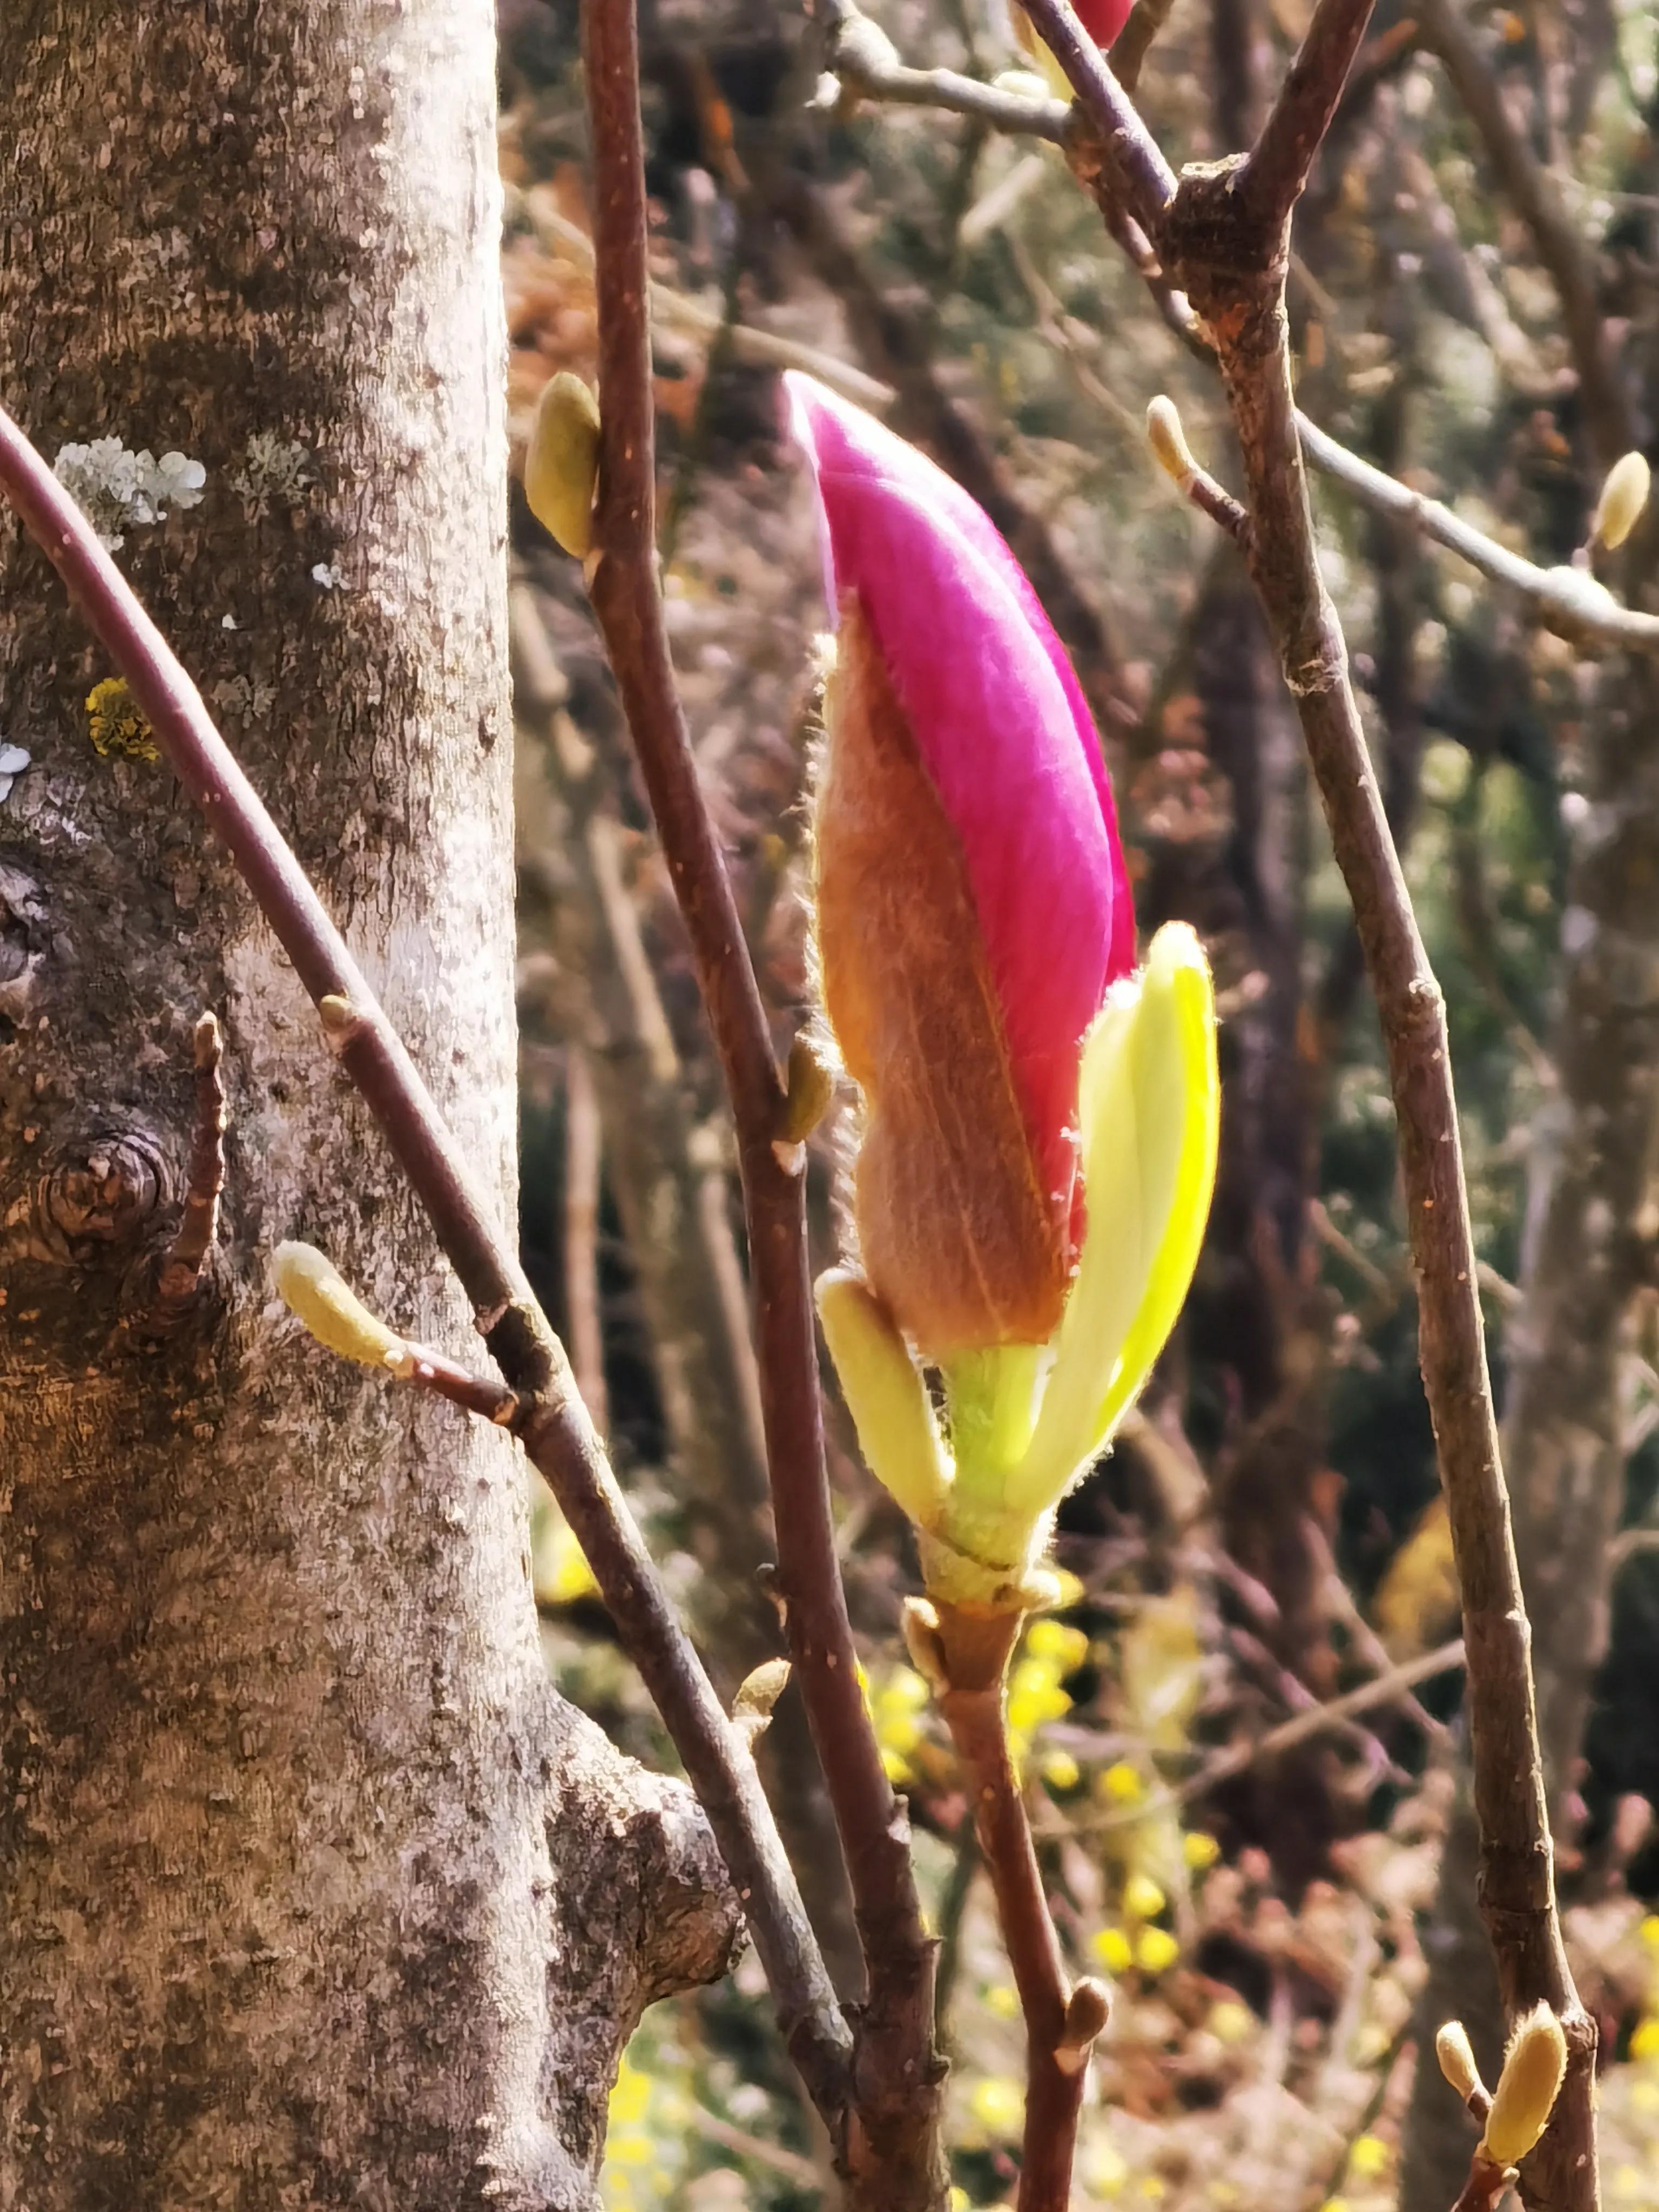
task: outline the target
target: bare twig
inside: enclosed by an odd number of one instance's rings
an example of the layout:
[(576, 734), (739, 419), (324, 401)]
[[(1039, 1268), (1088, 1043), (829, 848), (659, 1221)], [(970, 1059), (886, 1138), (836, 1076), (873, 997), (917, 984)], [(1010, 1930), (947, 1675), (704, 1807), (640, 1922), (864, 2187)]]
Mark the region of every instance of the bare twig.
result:
[(1557, 185), (1510, 116), (1456, 0), (1423, 0), (1414, 6), (1421, 42), (1438, 57), (1478, 134), (1497, 178), (1530, 232), (1539, 258), (1553, 280), (1561, 303), (1564, 326), (1581, 386), (1595, 457), (1605, 469), (1638, 442), (1629, 397), (1615, 366), (1596, 293), (1592, 252), (1562, 201)]
[(1329, 1730), (1344, 1729), (1358, 1717), (1395, 1704), (1407, 1711), (1417, 1711), (1411, 1692), (1419, 1684), (1464, 1665), (1464, 1645), (1461, 1638), (1393, 1667), (1347, 1692), (1306, 1709), (1248, 1742), (1218, 1753), (1176, 1786), (1109, 1813), (1084, 1816), (1075, 1824), (1079, 1833), (1101, 1833), (1132, 1826), (1164, 1811), (1179, 1811), (1204, 1798), (1217, 1787), (1260, 1763), (1307, 1743)]
[(1173, 9), (1174, 0), (1136, 0), (1111, 52), (1112, 68), (1124, 92), (1132, 94), (1138, 85), (1139, 75), (1149, 51), (1164, 27)]
[(195, 1300), (204, 1266), (216, 1240), (226, 1170), (223, 1139), (227, 1126), (226, 1098), (221, 1075), (222, 1039), (217, 1018), (210, 1011), (201, 1015), (193, 1030), (194, 1122), (182, 1218), (173, 1246), (158, 1277), (153, 1304), (143, 1326), (146, 1335), (166, 1335), (179, 1324)]
[(1067, 0), (1031, 0), (1026, 12), (1063, 70), (1084, 114), (1099, 132), (1107, 160), (1121, 182), (1125, 206), (1151, 238), (1176, 194), (1176, 178), (1093, 40), (1083, 27)]
[(1047, 1901), (1006, 1725), (1003, 1674), (1023, 1621), (1018, 1612), (987, 1619), (939, 1607), (938, 1633), (945, 1669), (939, 1700), (970, 1790), (980, 1851), (995, 1895), (999, 1918), (1027, 2031), (1027, 2083), (1018, 2212), (1066, 2212), (1087, 2067), (1093, 2041), (1106, 2021), (1104, 1991), (1092, 1981), (1070, 1987)]
[(818, 12), (825, 26), (825, 65), (845, 91), (887, 104), (934, 108), (966, 116), (1005, 134), (1034, 136), (1057, 144), (1064, 138), (1070, 112), (1064, 101), (1006, 90), (948, 69), (916, 69), (899, 62), (882, 33), (871, 36), (875, 26), (848, 0), (827, 0)]
[[(1346, 879), (1385, 1037), (1419, 1294), (1420, 1359), (1448, 1505), (1463, 1608), (1474, 1797), (1481, 1834), (1481, 1904), (1511, 2017), (1545, 2002), (1565, 2026), (1574, 2062), (1544, 2153), (1563, 2208), (1589, 2208), (1595, 2199), (1592, 2088), (1595, 2027), (1577, 1998), (1561, 1937), (1528, 1654), (1529, 1634), (1514, 1548), (1490, 1382), (1442, 994), (1427, 961), (1366, 746), (1339, 623), (1320, 575), (1296, 418), (1283, 300), (1283, 221), (1277, 191), (1262, 203), (1229, 190), (1227, 173), (1189, 171), (1155, 242), (1212, 334), (1239, 441), (1253, 526), (1247, 556), (1300, 719), (1339, 864)], [(1320, 0), (1304, 50), (1333, 76), (1346, 69), (1353, 0)], [(1340, 88), (1308, 78), (1301, 94), (1311, 109)]]
[[(893, 389), (819, 349), (738, 320), (673, 287), (653, 279), (649, 288), (652, 313), (660, 322), (710, 347), (724, 339), (733, 359), (763, 367), (803, 369), (859, 405), (879, 413), (892, 405)], [(523, 194), (521, 206), (539, 238), (553, 250), (570, 258), (591, 277), (595, 262), (592, 239), (553, 205), (550, 187), (538, 185)]]
[[(1659, 616), (1624, 606), (1588, 574), (1565, 568), (1542, 568), (1479, 530), (1441, 502), (1416, 492), (1347, 449), (1298, 410), (1295, 419), (1304, 456), (1312, 465), (1374, 512), (1408, 522), (1497, 583), (1518, 593), (1543, 627), (1582, 647), (1597, 643), (1659, 653)], [(1201, 358), (1212, 358), (1212, 349), (1185, 295), (1176, 286), (1141, 225), (1131, 219), (1112, 191), (1096, 191), (1112, 235), (1142, 277), (1172, 333)], [(886, 99), (884, 74), (874, 69), (861, 82), (868, 98)], [(1610, 432), (1611, 459), (1628, 449), (1632, 438), (1618, 443)], [(1065, 135), (1087, 174), (1088, 167), (1070, 133)], [(911, 70), (907, 76), (919, 80), (933, 73)]]
[(1295, 421), (1303, 451), (1312, 465), (1375, 511), (1407, 521), (1492, 580), (1520, 593), (1545, 627), (1575, 641), (1589, 640), (1651, 652), (1659, 651), (1659, 616), (1622, 606), (1588, 574), (1571, 570), (1544, 570), (1480, 532), (1440, 502), (1417, 493), (1347, 450), (1298, 411)]
[(634, 0), (585, 0), (581, 19), (593, 153), (595, 274), (599, 327), (600, 475), (588, 584), (658, 828), (734, 1115), (747, 1219), (763, 1401), (787, 1636), (848, 1863), (868, 1980), (854, 2061), (854, 2117), (841, 2147), (854, 2191), (893, 2205), (942, 2203), (945, 2186), (939, 2141), (940, 2070), (932, 2046), (933, 1946), (923, 1927), (909, 1854), (908, 1821), (890, 1786), (862, 1691), (836, 1557), (825, 1461), (806, 1237), (803, 1147), (784, 1139), (784, 1089), (727, 874), (700, 785), (671, 661), (656, 573), (653, 401), (647, 316), (646, 202)]
[(1249, 198), (1264, 233), (1279, 238), (1306, 182), (1311, 166), (1328, 130), (1371, 14), (1374, 0), (1322, 0), (1255, 144), (1247, 158), (1237, 187)]
[(755, 1771), (683, 1629), (574, 1389), (566, 1358), (419, 1073), (301, 867), (209, 716), (198, 693), (70, 499), (9, 416), (0, 410), (0, 484), (131, 690), (174, 775), (222, 841), (320, 1012), (329, 1042), (368, 1105), (421, 1201), (473, 1308), (483, 1339), (522, 1403), (519, 1430), (529, 1455), (550, 1483), (592, 1569), (619, 1632), (672, 1735), (744, 1904), (790, 2050), (823, 2110), (839, 2110), (849, 2039)]

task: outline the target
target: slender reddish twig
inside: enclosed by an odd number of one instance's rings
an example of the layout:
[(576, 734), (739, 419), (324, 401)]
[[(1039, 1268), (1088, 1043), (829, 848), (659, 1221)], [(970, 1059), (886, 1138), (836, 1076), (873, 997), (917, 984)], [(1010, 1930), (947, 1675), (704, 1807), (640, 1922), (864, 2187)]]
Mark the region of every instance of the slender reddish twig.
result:
[(1070, 1987), (1047, 1899), (1007, 1729), (1004, 1676), (1023, 1621), (1018, 1613), (986, 1619), (942, 1607), (938, 1609), (939, 1700), (970, 1791), (980, 1853), (992, 1883), (1002, 1934), (1027, 2030), (1026, 2094), (1018, 2212), (1066, 2212), (1089, 2054), (1105, 2019), (1104, 1990), (1093, 1981)]
[(1364, 19), (1359, 0), (1321, 0), (1275, 116), (1280, 118), (1262, 191), (1239, 190), (1239, 168), (1188, 170), (1152, 234), (1166, 273), (1185, 290), (1213, 341), (1242, 453), (1250, 523), (1245, 554), (1299, 718), (1377, 1004), (1389, 1066), (1411, 1242), (1419, 1282), (1419, 1357), (1450, 1522), (1463, 1613), (1474, 1802), (1481, 1838), (1480, 1902), (1510, 2018), (1546, 2002), (1561, 2021), (1571, 2052), (1568, 2077), (1533, 2167), (1551, 2212), (1592, 2212), (1597, 2198), (1593, 2100), (1595, 2027), (1577, 1998), (1561, 1936), (1529, 1658), (1529, 1632), (1514, 1548), (1489, 1376), (1443, 997), (1427, 960), (1364, 734), (1340, 623), (1321, 577), (1295, 406), (1284, 301), (1285, 223), (1320, 143), (1309, 121), (1333, 112)]
[(329, 1043), (365, 1098), (421, 1201), (473, 1308), (484, 1342), (523, 1403), (519, 1430), (530, 1456), (547, 1478), (592, 1567), (623, 1640), (668, 1726), (742, 1898), (791, 2051), (821, 2110), (831, 2117), (842, 2110), (849, 2038), (750, 1756), (736, 1735), (683, 1629), (574, 1386), (566, 1357), (414, 1065), (291, 851), (209, 716), (199, 694), (75, 505), (10, 418), (0, 410), (0, 487), (49, 558), (136, 699), (173, 773), (220, 836), (315, 1003)]
[(847, 1863), (868, 1980), (854, 2067), (854, 2117), (844, 2147), (854, 2187), (893, 2207), (943, 2202), (944, 2174), (938, 2139), (940, 2073), (932, 2043), (933, 1944), (923, 1928), (910, 1857), (908, 1820), (890, 1787), (858, 1679), (857, 1660), (840, 1576), (825, 1461), (806, 1234), (802, 1147), (784, 1139), (785, 1094), (755, 973), (693, 757), (669, 653), (658, 581), (654, 526), (654, 404), (647, 310), (647, 227), (634, 0), (583, 0), (586, 82), (592, 132), (602, 451), (588, 584), (683, 917), (734, 1117), (745, 1206), (762, 1398), (788, 1639)]
[(1084, 28), (1067, 0), (1030, 0), (1025, 10), (1063, 70), (1084, 112), (1099, 132), (1111, 163), (1121, 179), (1126, 206), (1150, 238), (1153, 236), (1178, 187), (1176, 175), (1094, 40)]
[(165, 1335), (176, 1327), (196, 1299), (203, 1271), (216, 1237), (226, 1167), (223, 1141), (227, 1123), (226, 1100), (221, 1074), (222, 1041), (217, 1018), (210, 1011), (200, 1017), (192, 1034), (195, 1112), (182, 1218), (172, 1248), (158, 1277), (153, 1304), (143, 1326), (147, 1335)]
[(1264, 234), (1282, 231), (1304, 186), (1314, 160), (1329, 127), (1373, 9), (1374, 0), (1322, 0), (1284, 80), (1256, 143), (1246, 159), (1240, 188), (1248, 195)]

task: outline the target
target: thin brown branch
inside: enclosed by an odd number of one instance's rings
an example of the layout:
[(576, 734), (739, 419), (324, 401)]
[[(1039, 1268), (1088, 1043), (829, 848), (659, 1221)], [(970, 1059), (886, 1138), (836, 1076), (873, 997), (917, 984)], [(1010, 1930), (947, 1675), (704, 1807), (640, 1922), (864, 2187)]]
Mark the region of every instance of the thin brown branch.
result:
[(1560, 301), (1564, 326), (1583, 397), (1593, 451), (1604, 469), (1638, 443), (1629, 395), (1618, 371), (1597, 295), (1593, 252), (1561, 198), (1557, 185), (1504, 106), (1503, 95), (1455, 0), (1422, 0), (1414, 7), (1423, 45), (1437, 54), (1480, 138), (1493, 172), (1529, 232), (1540, 261), (1552, 279)]
[[(1295, 419), (1305, 458), (1313, 466), (1375, 513), (1408, 522), (1429, 538), (1453, 552), (1491, 580), (1517, 593), (1542, 627), (1582, 647), (1601, 645), (1659, 653), (1659, 616), (1624, 606), (1590, 574), (1565, 568), (1542, 568), (1481, 532), (1442, 502), (1419, 493), (1349, 450), (1298, 410)], [(1189, 350), (1207, 361), (1214, 356), (1184, 293), (1175, 284), (1145, 228), (1128, 215), (1112, 179), (1095, 176), (1100, 155), (1069, 131), (1064, 139), (1074, 167), (1094, 191), (1110, 234), (1146, 284), (1166, 325)], [(865, 85), (869, 98), (884, 99), (878, 72)], [(1615, 459), (1634, 441), (1626, 438), (1611, 455)], [(917, 79), (930, 73), (909, 71)]]
[(407, 1359), (392, 1372), (497, 1425), (513, 1428), (521, 1420), (526, 1408), (515, 1392), (494, 1377), (477, 1373), (435, 1348), (410, 1343), (406, 1347)]
[(1058, 145), (1065, 136), (1070, 111), (1064, 101), (1006, 90), (948, 69), (916, 69), (899, 61), (883, 33), (848, 0), (827, 0), (818, 12), (825, 26), (825, 64), (845, 92), (890, 105), (923, 106), (964, 115), (1004, 134), (1033, 136)]
[[(1347, 1692), (1306, 1709), (1248, 1742), (1217, 1753), (1178, 1785), (1108, 1813), (1084, 1816), (1074, 1824), (1079, 1833), (1096, 1834), (1135, 1825), (1164, 1811), (1180, 1811), (1201, 1800), (1220, 1785), (1257, 1765), (1346, 1725), (1359, 1716), (1392, 1705), (1411, 1712), (1416, 1708), (1411, 1693), (1418, 1685), (1464, 1665), (1464, 1646), (1460, 1637), (1413, 1659), (1398, 1663)], [(1424, 1718), (1431, 1730), (1438, 1727)]]
[(1103, 1992), (1092, 1982), (1072, 1990), (1048, 1904), (1006, 1726), (1004, 1673), (1023, 1621), (1018, 1613), (988, 1619), (939, 1607), (938, 1633), (944, 1672), (939, 1702), (969, 1787), (980, 1853), (993, 1887), (1006, 1948), (1027, 2029), (1027, 2081), (1018, 2212), (1067, 2212), (1078, 2126), (1091, 2047), (1104, 2021)]
[(1659, 653), (1659, 616), (1625, 607), (1585, 572), (1540, 568), (1468, 524), (1443, 504), (1415, 492), (1347, 450), (1298, 411), (1295, 420), (1304, 453), (1315, 467), (1376, 513), (1405, 520), (1466, 561), (1488, 578), (1517, 592), (1546, 629), (1571, 640)]
[[(1229, 189), (1226, 173), (1188, 172), (1159, 240), (1167, 263), (1212, 331), (1241, 447), (1252, 526), (1248, 560), (1300, 719), (1338, 861), (1346, 882), (1385, 1038), (1419, 1294), (1420, 1360), (1449, 1515), (1463, 1608), (1474, 1800), (1481, 1833), (1481, 1904), (1511, 2017), (1544, 2001), (1564, 2023), (1572, 2052), (1571, 2073), (1550, 2129), (1545, 2160), (1555, 2192), (1538, 2198), (1563, 2212), (1587, 2212), (1595, 2201), (1592, 2081), (1595, 2027), (1578, 2001), (1562, 1942), (1528, 1653), (1529, 1634), (1516, 1559), (1491, 1390), (1443, 998), (1427, 961), (1364, 735), (1340, 625), (1320, 574), (1296, 418), (1284, 307), (1282, 221)], [(1309, 43), (1328, 12), (1340, 19), (1353, 0), (1321, 0)]]
[(182, 1216), (173, 1246), (157, 1279), (154, 1303), (143, 1327), (146, 1334), (166, 1335), (179, 1323), (196, 1299), (204, 1266), (216, 1238), (226, 1168), (223, 1140), (227, 1125), (227, 1105), (221, 1073), (222, 1039), (217, 1018), (210, 1011), (201, 1015), (193, 1030), (194, 1121)]
[(1280, 234), (1303, 189), (1336, 109), (1371, 15), (1374, 0), (1322, 0), (1255, 146), (1246, 161), (1238, 187), (1249, 197), (1263, 230)]
[(895, 2206), (943, 2204), (945, 2183), (939, 2140), (940, 2069), (932, 2046), (933, 1947), (923, 1927), (909, 1853), (908, 1821), (890, 1786), (861, 1688), (837, 1560), (825, 1459), (806, 1237), (803, 1147), (783, 1140), (784, 1088), (725, 865), (700, 786), (671, 662), (656, 571), (653, 401), (647, 309), (647, 228), (634, 0), (585, 0), (581, 20), (592, 147), (595, 270), (599, 335), (600, 474), (588, 586), (657, 824), (733, 1111), (746, 1213), (763, 1412), (787, 1634), (848, 1864), (869, 1982), (854, 2060), (854, 2114), (842, 2146), (854, 2191)]
[(302, 870), (207, 713), (198, 692), (121, 576), (82, 514), (9, 417), (0, 410), (0, 484), (133, 694), (175, 776), (220, 837), (319, 1012), (329, 1043), (363, 1097), (421, 1201), (472, 1306), (485, 1345), (525, 1406), (520, 1433), (531, 1458), (548, 1480), (592, 1567), (622, 1639), (669, 1728), (744, 1903), (792, 2054), (823, 2111), (838, 2111), (849, 2039), (757, 1775), (684, 1631), (575, 1390), (566, 1357), (421, 1077)]
[(1131, 94), (1136, 88), (1146, 57), (1173, 10), (1174, 0), (1135, 0), (1123, 28), (1111, 50), (1111, 68), (1123, 90)]
[(1121, 181), (1124, 204), (1150, 237), (1153, 236), (1177, 189), (1176, 176), (1096, 43), (1081, 25), (1068, 0), (1030, 0), (1025, 10), (1072, 86), (1083, 114), (1098, 132), (1109, 164)]

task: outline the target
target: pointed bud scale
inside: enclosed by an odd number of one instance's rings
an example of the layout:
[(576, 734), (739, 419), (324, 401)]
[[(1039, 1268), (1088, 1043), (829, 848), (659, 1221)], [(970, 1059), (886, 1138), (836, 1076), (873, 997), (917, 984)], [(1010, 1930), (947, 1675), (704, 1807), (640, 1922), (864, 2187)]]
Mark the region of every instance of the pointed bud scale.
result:
[(827, 1008), (849, 1071), (864, 1088), (869, 1120), (858, 1176), (857, 1210), (868, 1279), (904, 1330), (930, 1358), (1048, 1338), (1059, 1321), (1073, 1253), (1078, 1068), (1082, 1040), (1111, 982), (1133, 968), (1133, 924), (1112, 800), (1097, 736), (1071, 665), (1012, 553), (979, 508), (933, 464), (811, 379), (787, 376), (790, 427), (812, 467), (823, 512), (829, 601), (841, 633), (828, 707), (830, 747), (816, 826), (819, 942)]
[(526, 498), (533, 514), (563, 550), (579, 557), (586, 556), (592, 542), (592, 514), (599, 470), (600, 429), (598, 401), (589, 386), (572, 372), (559, 371), (548, 381), (539, 398), (526, 455), (524, 478)]
[(1482, 2154), (1496, 2165), (1506, 2167), (1516, 2165), (1531, 2152), (1547, 2124), (1565, 2077), (1567, 2058), (1565, 2034), (1557, 2015), (1541, 2002), (1518, 2021), (1510, 2037), (1481, 2144)]

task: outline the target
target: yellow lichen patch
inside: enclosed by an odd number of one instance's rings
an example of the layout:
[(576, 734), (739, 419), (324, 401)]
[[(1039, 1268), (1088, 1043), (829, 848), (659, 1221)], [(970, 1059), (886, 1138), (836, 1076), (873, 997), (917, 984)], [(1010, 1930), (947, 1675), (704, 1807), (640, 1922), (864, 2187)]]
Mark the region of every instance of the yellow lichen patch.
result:
[(151, 727), (143, 714), (125, 678), (111, 678), (100, 681), (88, 696), (85, 702), (88, 722), (88, 732), (94, 749), (102, 757), (116, 755), (154, 763), (161, 757)]

